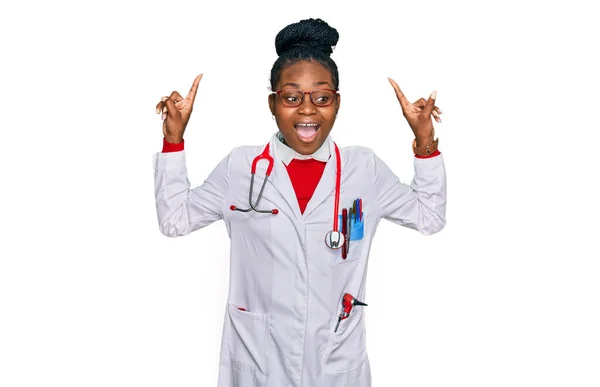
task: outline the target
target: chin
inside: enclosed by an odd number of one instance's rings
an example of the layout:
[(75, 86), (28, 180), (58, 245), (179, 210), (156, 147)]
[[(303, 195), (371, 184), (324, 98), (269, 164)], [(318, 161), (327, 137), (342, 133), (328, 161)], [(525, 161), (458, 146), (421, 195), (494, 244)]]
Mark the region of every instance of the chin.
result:
[(312, 154), (316, 152), (322, 145), (325, 141), (325, 138), (321, 139), (319, 138), (315, 138), (315, 139), (309, 142), (303, 141), (296, 141), (295, 144), (298, 149), (302, 150), (303, 151), (298, 153), (307, 154)]

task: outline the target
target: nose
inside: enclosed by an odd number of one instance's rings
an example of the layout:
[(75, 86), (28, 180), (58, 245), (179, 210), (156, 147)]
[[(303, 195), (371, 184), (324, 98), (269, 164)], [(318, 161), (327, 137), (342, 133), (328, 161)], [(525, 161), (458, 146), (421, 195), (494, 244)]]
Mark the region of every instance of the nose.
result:
[(298, 113), (306, 115), (316, 114), (316, 108), (312, 102), (308, 93), (307, 92), (304, 96), (302, 104), (298, 107)]

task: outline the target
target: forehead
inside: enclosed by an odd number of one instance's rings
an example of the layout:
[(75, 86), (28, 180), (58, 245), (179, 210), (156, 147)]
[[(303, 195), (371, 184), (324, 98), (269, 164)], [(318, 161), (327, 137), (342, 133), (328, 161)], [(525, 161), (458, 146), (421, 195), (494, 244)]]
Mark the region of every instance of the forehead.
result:
[(303, 89), (308, 89), (317, 86), (323, 86), (333, 88), (333, 83), (331, 74), (329, 70), (319, 63), (315, 61), (301, 61), (285, 68), (281, 73), (277, 88), (281, 89), (283, 87), (295, 87)]

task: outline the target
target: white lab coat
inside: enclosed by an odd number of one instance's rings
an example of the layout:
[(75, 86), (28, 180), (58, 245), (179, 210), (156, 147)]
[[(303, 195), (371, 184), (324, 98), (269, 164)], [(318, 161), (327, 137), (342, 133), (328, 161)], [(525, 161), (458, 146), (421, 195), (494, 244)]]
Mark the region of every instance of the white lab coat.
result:
[[(285, 166), (278, 157), (273, 135), (269, 149), (274, 159), (274, 168), (259, 205), (260, 209), (279, 209), (278, 215), (230, 211), (231, 204), (247, 209), (251, 162), (263, 150), (265, 145), (236, 147), (217, 166), (202, 185), (191, 189), (186, 172), (185, 151), (154, 154), (156, 205), (160, 232), (171, 237), (187, 235), (220, 219), (224, 220), (231, 242), (229, 293), (225, 311), (217, 387), (371, 387), (370, 368), (366, 350), (365, 314), (369, 307), (354, 306), (349, 317), (343, 320), (335, 334), (334, 329), (341, 311), (343, 294), (348, 293), (369, 305), (366, 293), (366, 275), (370, 246), (379, 221), (383, 218), (429, 235), (439, 231), (445, 226), (446, 178), (442, 155), (427, 159), (414, 159), (414, 177), (411, 185), (404, 184), (370, 149), (363, 147), (340, 148), (342, 167), (340, 209), (350, 207), (354, 199), (363, 198), (364, 235), (362, 240), (351, 241), (348, 257), (343, 261), (341, 251), (327, 248), (324, 235), (332, 229), (335, 188), (336, 158), (332, 139), (328, 137), (331, 155), (313, 195), (302, 215)], [(258, 195), (267, 163), (261, 160), (258, 164), (253, 194)]]

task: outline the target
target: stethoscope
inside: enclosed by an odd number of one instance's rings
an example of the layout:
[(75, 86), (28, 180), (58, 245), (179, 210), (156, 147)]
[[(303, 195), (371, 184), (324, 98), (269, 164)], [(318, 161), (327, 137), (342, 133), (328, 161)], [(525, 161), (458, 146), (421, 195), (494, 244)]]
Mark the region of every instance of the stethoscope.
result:
[[(267, 144), (263, 152), (254, 158), (251, 168), (251, 178), (249, 194), (249, 204), (250, 208), (242, 209), (234, 205), (229, 206), (231, 210), (245, 212), (254, 211), (260, 213), (278, 214), (278, 209), (266, 210), (261, 210), (257, 208), (262, 196), (267, 181), (272, 171), (274, 163), (274, 159), (269, 154), (269, 144)], [(326, 234), (325, 238), (325, 242), (327, 246), (333, 249), (337, 249), (342, 247), (344, 243), (344, 235), (338, 229), (338, 220), (339, 214), (338, 209), (339, 205), (341, 174), (341, 161), (339, 149), (334, 142), (336, 158), (336, 178), (333, 229)], [(256, 165), (261, 159), (265, 159), (269, 162), (262, 185), (258, 196), (256, 202), (252, 203), (254, 179), (256, 171)]]

